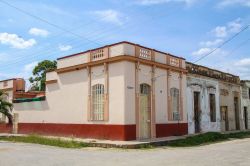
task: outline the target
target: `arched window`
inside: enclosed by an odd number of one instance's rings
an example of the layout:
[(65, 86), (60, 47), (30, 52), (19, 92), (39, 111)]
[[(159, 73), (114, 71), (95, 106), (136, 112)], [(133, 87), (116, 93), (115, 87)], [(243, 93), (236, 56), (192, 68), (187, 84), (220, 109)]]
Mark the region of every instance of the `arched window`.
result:
[(170, 91), (171, 98), (172, 114), (172, 120), (180, 120), (179, 105), (179, 89), (175, 88), (171, 88)]
[(104, 120), (104, 85), (102, 84), (97, 84), (93, 86), (92, 87), (92, 120)]

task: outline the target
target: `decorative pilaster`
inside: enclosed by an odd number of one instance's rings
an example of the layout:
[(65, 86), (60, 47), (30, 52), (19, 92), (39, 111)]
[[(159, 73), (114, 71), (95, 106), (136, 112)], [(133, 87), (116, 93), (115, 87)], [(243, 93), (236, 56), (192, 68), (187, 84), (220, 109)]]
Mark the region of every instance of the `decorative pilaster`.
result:
[(183, 73), (181, 72), (179, 76), (179, 86), (180, 92), (179, 96), (180, 100), (178, 101), (180, 101), (179, 106), (180, 104), (180, 108), (179, 112), (180, 110), (180, 116), (179, 114), (180, 118), (179, 116), (181, 122), (183, 119), (183, 94), (182, 96), (183, 91), (183, 87), (182, 83), (183, 77)]
[(167, 109), (168, 117), (168, 121), (172, 121), (173, 120), (172, 116), (173, 118), (172, 113), (172, 105), (170, 91), (170, 84), (169, 86), (170, 82), (170, 78), (171, 72), (170, 70), (167, 70), (167, 99), (168, 111)]
[(139, 116), (140, 118), (139, 102), (139, 77), (138, 79), (139, 75), (139, 68), (140, 64), (138, 61), (135, 65), (135, 109), (136, 125), (136, 139), (139, 140), (140, 138), (140, 123)]
[(104, 63), (104, 69), (105, 81), (104, 90), (105, 88), (104, 101), (105, 99), (104, 108), (104, 121), (108, 121), (109, 119), (109, 73), (108, 64), (106, 63)]
[(156, 132), (155, 117), (155, 72), (156, 66), (152, 66), (151, 80), (152, 90), (152, 98), (151, 102), (152, 101), (151, 116), (151, 138), (156, 138)]
[(88, 100), (87, 115), (87, 120), (90, 121), (92, 120), (91, 107), (92, 107), (91, 100), (92, 100), (91, 97), (92, 96), (91, 93), (91, 69), (88, 65), (87, 69), (88, 75)]

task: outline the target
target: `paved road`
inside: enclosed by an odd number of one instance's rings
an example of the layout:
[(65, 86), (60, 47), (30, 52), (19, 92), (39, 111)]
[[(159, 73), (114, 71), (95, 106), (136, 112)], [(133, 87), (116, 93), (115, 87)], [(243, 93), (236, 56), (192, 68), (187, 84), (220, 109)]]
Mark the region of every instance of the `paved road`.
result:
[(92, 148), (78, 149), (67, 149), (47, 146), (31, 144), (18, 143), (0, 142), (0, 166), (79, 166), (92, 166), (96, 165), (109, 166), (119, 166), (117, 165), (126, 166), (149, 166), (172, 165), (176, 166), (180, 165), (191, 166), (203, 166), (201, 165), (210, 166), (233, 166), (237, 165), (246, 166), (250, 166), (250, 139), (244, 139), (242, 140), (237, 140), (192, 148), (161, 148), (146, 150), (131, 150), (109, 149)]

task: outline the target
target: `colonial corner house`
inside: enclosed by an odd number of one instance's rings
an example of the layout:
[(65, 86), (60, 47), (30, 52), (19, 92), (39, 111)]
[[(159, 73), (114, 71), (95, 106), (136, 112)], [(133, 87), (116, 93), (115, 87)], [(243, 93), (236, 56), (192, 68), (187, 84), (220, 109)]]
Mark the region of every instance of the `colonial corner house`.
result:
[[(183, 58), (132, 43), (128, 42), (121, 42), (57, 59), (57, 70), (46, 73), (46, 92), (24, 92), (24, 87), (19, 91), (14, 87), (9, 96), (13, 96), (14, 108), (14, 124), (12, 128), (6, 127), (4, 123), (0, 124), (0, 132), (10, 132), (28, 134), (34, 133), (39, 134), (115, 140), (141, 140), (214, 131), (216, 132), (248, 129), (250, 122), (250, 81), (240, 81), (239, 77), (234, 75), (187, 62)], [(0, 86), (0, 88), (6, 91), (7, 87)]]
[(166, 53), (128, 42), (118, 43), (60, 58), (57, 60), (58, 66), (55, 71), (47, 73), (46, 78), (46, 99), (44, 98), (40, 101), (26, 100), (22, 98), (14, 100), (14, 113), (18, 114), (18, 129), (18, 133), (24, 133), (28, 134), (33, 133), (51, 135), (71, 136), (102, 139), (119, 140), (138, 140), (186, 134), (188, 133), (186, 106), (186, 74), (185, 59)]

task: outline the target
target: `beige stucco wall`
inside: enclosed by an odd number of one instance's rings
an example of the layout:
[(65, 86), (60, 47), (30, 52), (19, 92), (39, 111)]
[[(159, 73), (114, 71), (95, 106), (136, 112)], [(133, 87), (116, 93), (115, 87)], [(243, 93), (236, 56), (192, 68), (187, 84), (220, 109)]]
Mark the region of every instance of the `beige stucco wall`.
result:
[[(0, 89), (4, 89), (13, 88), (13, 80), (8, 80), (6, 81), (1, 81), (0, 84)], [(4, 82), (7, 82), (7, 86), (4, 86)]]
[[(176, 121), (168, 121), (167, 90), (167, 70), (159, 68), (155, 68), (155, 75), (153, 80), (155, 84), (155, 111), (156, 123), (159, 124), (176, 123)], [(135, 124), (135, 63), (130, 62), (126, 62), (125, 89), (126, 98), (125, 103), (125, 118), (127, 123), (130, 123)], [(138, 84), (146, 83), (152, 87), (152, 66), (150, 66), (141, 64), (139, 65), (138, 80)], [(182, 86), (183, 94), (182, 92), (183, 104), (183, 122), (187, 122), (186, 105), (186, 75), (183, 75), (182, 82)], [(180, 89), (179, 80), (179, 74), (175, 72), (171, 72), (170, 76), (169, 77), (169, 88), (175, 87), (179, 89)]]
[[(228, 114), (229, 126), (229, 130), (236, 130), (235, 119), (234, 97), (238, 97), (239, 101), (239, 117), (240, 127), (242, 130), (243, 124), (243, 118), (242, 113), (240, 107), (241, 109), (241, 96), (240, 85), (232, 84), (220, 81), (219, 84), (219, 90), (224, 89), (228, 91), (228, 95), (226, 96), (220, 94), (220, 107), (223, 106), (227, 106), (228, 108)], [(224, 131), (225, 131), (225, 124), (223, 123), (221, 123), (221, 130)], [(234, 94), (234, 92), (238, 92), (239, 95), (238, 96)]]
[[(20, 103), (14, 104), (14, 112), (19, 113), (19, 122), (24, 123), (60, 123), (83, 124), (95, 123), (114, 124), (125, 124), (124, 111), (124, 88), (125, 90), (124, 84), (125, 62), (109, 64), (109, 75), (110, 77), (109, 82), (110, 86), (109, 91), (110, 105), (109, 114), (109, 122), (95, 122), (87, 120), (88, 82), (87, 70), (85, 69), (75, 71), (61, 74), (57, 75), (57, 83), (52, 84), (48, 84), (46, 90), (46, 101), (38, 102), (32, 102)], [(92, 75), (92, 79), (91, 84), (93, 85), (99, 83), (104, 84), (104, 66), (91, 67)]]
[[(88, 52), (86, 53), (80, 54), (76, 56), (72, 56), (67, 58), (61, 59), (58, 60), (57, 68), (59, 69), (61, 68), (68, 67), (85, 63), (87, 63), (89, 60), (90, 53)], [(112, 46), (109, 49), (109, 56), (112, 57), (123, 55), (129, 55), (134, 56), (135, 54), (135, 49), (133, 45), (124, 43), (122, 44), (120, 44)]]
[(88, 61), (88, 59), (89, 53), (85, 53), (75, 56), (70, 57), (63, 59), (58, 60), (57, 63), (57, 67), (58, 69), (61, 68), (72, 66), (81, 64), (83, 63), (87, 63)]

